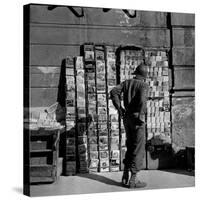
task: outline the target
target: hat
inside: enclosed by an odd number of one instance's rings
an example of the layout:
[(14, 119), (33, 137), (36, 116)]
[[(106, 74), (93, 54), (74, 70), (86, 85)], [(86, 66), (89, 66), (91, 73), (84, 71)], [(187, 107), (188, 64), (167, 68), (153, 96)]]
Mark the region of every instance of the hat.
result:
[(143, 64), (138, 65), (134, 72), (132, 73), (135, 75), (139, 75), (145, 78), (147, 77), (147, 66), (146, 65), (142, 63)]

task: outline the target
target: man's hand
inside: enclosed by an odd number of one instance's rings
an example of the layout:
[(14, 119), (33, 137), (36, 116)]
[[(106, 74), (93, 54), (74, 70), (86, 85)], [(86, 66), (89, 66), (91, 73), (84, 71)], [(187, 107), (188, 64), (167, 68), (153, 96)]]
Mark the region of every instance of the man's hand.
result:
[(118, 111), (121, 118), (124, 118), (125, 113), (125, 109), (121, 107), (120, 108)]

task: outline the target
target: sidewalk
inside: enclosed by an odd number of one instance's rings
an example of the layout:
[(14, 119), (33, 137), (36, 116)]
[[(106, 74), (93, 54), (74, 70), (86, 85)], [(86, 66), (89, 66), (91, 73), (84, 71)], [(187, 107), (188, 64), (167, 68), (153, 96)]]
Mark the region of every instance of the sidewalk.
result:
[[(122, 172), (112, 172), (107, 173), (83, 174), (79, 174), (75, 176), (60, 176), (58, 180), (55, 183), (49, 184), (31, 185), (31, 196), (44, 196), (59, 195), (78, 194), (93, 193), (106, 192), (125, 191), (129, 191), (130, 189), (122, 187), (120, 182), (121, 180)], [(142, 189), (153, 189), (185, 187), (191, 187), (195, 185), (195, 179), (194, 174), (186, 171), (176, 170), (168, 170), (164, 171), (158, 170), (143, 170), (138, 174), (138, 178), (143, 181), (147, 182), (147, 187)]]

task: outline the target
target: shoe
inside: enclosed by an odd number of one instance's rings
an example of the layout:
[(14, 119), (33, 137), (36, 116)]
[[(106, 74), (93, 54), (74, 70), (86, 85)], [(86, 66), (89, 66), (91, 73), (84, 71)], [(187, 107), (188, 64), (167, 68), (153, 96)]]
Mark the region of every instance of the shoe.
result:
[(122, 179), (122, 183), (123, 185), (127, 185), (128, 184), (129, 176), (129, 170), (127, 169), (125, 169), (123, 173)]
[(146, 187), (147, 184), (144, 182), (142, 182), (136, 179), (136, 174), (132, 174), (130, 179), (129, 182), (129, 188), (131, 189), (138, 188), (142, 188)]
[(133, 182), (129, 182), (129, 187), (130, 189), (139, 188), (143, 188), (147, 186), (148, 185), (144, 182), (142, 182), (138, 180), (138, 181)]

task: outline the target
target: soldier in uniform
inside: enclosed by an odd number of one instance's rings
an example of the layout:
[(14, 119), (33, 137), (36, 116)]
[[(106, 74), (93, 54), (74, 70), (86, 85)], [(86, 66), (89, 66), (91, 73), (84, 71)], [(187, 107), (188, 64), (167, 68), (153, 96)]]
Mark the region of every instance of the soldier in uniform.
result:
[[(122, 184), (128, 186), (131, 188), (138, 188), (145, 187), (146, 183), (137, 180), (136, 176), (142, 167), (145, 150), (145, 118), (146, 106), (148, 87), (147, 83), (145, 83), (145, 79), (147, 76), (147, 66), (144, 64), (140, 64), (136, 69), (134, 73), (135, 77), (129, 80), (126, 80), (112, 89), (110, 93), (113, 104), (118, 111), (120, 116), (122, 117), (126, 133), (126, 144), (127, 150), (123, 161), (124, 165), (124, 170), (122, 178)], [(122, 107), (120, 99), (121, 97), (121, 93), (123, 93), (124, 108)], [(131, 172), (131, 176), (129, 181), (129, 171)]]

